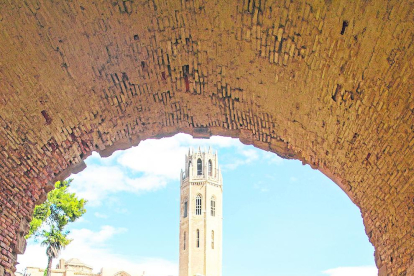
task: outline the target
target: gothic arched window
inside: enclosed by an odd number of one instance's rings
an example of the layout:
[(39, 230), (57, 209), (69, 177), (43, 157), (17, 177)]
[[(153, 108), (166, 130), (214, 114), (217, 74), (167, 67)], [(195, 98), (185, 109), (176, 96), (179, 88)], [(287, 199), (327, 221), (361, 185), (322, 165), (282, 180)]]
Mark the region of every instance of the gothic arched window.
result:
[(212, 230), (211, 235), (211, 248), (214, 249), (214, 230)]
[(188, 214), (188, 210), (187, 212), (188, 208), (188, 201), (186, 198), (185, 200), (183, 208), (184, 207), (183, 213), (183, 217), (186, 218)]
[(199, 158), (197, 161), (197, 175), (202, 175), (202, 160)]
[(210, 159), (208, 162), (208, 175), (211, 176), (212, 176), (212, 162)]
[(211, 216), (215, 216), (216, 204), (215, 206), (216, 200), (214, 196), (212, 196), (211, 201)]
[(202, 202), (202, 198), (200, 194), (198, 194), (196, 198), (196, 215), (201, 215), (201, 208)]
[(196, 243), (197, 241), (196, 245), (198, 249), (200, 246), (200, 233), (198, 228), (197, 230), (197, 238)]

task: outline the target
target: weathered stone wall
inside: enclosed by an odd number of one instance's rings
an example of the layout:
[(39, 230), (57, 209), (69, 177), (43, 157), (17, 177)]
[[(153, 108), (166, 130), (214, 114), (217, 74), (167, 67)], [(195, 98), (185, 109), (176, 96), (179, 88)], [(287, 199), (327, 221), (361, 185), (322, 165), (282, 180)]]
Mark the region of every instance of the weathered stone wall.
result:
[(0, 8), (0, 275), (13, 272), (17, 254), (24, 251), (25, 243), (23, 237), (35, 203), (43, 200), (52, 183), (84, 168), (83, 160), (94, 150), (106, 156), (116, 149), (128, 148), (146, 138), (167, 136), (184, 131), (198, 137), (207, 137), (213, 134), (238, 137), (244, 142), (279, 154), (284, 157), (299, 159), (322, 171), (337, 183), (361, 209), (367, 234), (376, 249), (377, 265), (383, 275), (413, 275), (414, 251), (414, 175), (413, 171), (414, 129), (413, 66), (414, 2), (410, 0), (392, 1), (273, 1), (269, 0), (211, 1), (192, 0), (144, 1), (97, 1), (1, 0)]

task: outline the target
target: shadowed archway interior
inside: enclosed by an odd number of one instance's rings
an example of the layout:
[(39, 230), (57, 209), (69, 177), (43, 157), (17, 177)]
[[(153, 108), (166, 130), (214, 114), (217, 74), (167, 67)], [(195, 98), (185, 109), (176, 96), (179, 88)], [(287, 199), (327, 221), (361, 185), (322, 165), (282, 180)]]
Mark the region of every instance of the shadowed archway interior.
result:
[(380, 275), (414, 275), (414, 175), (413, 170), (414, 128), (413, 67), (414, 1), (408, 1), (260, 1), (256, 0), (224, 1), (183, 0), (179, 1), (110, 1), (101, 3), (86, 1), (28, 1), (0, 3), (0, 237), (0, 276), (12, 274), (15, 269), (16, 255), (24, 252), (25, 244), (24, 236), (35, 204), (43, 201), (54, 182), (85, 168), (82, 160), (95, 151), (106, 157), (115, 150), (128, 148), (147, 138), (170, 136), (181, 131), (197, 137), (216, 135), (238, 137), (243, 142), (288, 158), (299, 159), (324, 173), (340, 186), (361, 210), (367, 234), (376, 251), (376, 262)]

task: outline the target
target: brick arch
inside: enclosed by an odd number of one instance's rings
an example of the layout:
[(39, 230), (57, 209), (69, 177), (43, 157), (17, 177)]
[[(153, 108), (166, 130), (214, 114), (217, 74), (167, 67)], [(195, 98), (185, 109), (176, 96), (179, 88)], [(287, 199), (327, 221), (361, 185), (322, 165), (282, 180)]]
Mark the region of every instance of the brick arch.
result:
[(14, 272), (16, 256), (24, 251), (25, 242), (23, 237), (35, 203), (41, 202), (56, 180), (83, 169), (83, 159), (96, 150), (104, 157), (117, 149), (125, 149), (147, 138), (169, 136), (179, 132), (189, 133), (196, 137), (208, 137), (214, 134), (237, 137), (243, 142), (288, 158), (298, 159), (323, 172), (336, 182), (360, 208), (368, 237), (376, 250), (376, 263), (382, 275), (413, 275), (414, 241), (413, 128), (414, 102), (412, 90), (414, 49), (412, 44), (414, 29), (413, 1), (312, 1), (294, 2), (246, 0), (234, 1), (173, 0), (169, 1), (110, 1), (98, 4), (87, 1), (32, 1), (0, 3), (0, 252), (0, 275)]

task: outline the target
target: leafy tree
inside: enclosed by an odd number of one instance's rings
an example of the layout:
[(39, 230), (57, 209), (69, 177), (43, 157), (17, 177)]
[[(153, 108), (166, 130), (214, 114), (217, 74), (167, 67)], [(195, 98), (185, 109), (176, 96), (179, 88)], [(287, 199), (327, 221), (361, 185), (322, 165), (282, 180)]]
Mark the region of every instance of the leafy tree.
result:
[(45, 202), (35, 207), (33, 218), (30, 224), (30, 230), (26, 238), (33, 236), (36, 240), (41, 239), (41, 245), (46, 246), (47, 248), (46, 253), (48, 257), (47, 276), (51, 276), (51, 268), (53, 259), (57, 257), (62, 249), (72, 241), (66, 237), (70, 231), (64, 231), (65, 226), (70, 222), (73, 222), (82, 216), (86, 211), (84, 207), (86, 201), (83, 199), (78, 199), (75, 193), (69, 193), (68, 189), (73, 179), (63, 181), (59, 181), (55, 183), (55, 189), (50, 191)]

